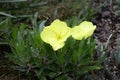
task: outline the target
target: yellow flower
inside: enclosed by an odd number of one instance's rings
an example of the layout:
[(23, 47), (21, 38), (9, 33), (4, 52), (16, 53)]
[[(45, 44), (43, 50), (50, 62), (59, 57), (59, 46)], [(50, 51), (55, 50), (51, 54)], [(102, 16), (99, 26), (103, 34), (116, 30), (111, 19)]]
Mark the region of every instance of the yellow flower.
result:
[(46, 26), (41, 33), (40, 36), (43, 41), (51, 45), (52, 47), (55, 51), (61, 48), (65, 45), (65, 42), (70, 35), (70, 30), (72, 29), (68, 27), (66, 23), (57, 19), (53, 21), (50, 26)]
[(77, 40), (81, 40), (81, 39), (85, 38), (85, 39), (92, 35), (94, 31), (96, 28), (96, 26), (91, 23), (93, 22), (83, 21), (82, 23), (77, 26), (73, 27), (71, 31), (71, 34), (73, 38)]

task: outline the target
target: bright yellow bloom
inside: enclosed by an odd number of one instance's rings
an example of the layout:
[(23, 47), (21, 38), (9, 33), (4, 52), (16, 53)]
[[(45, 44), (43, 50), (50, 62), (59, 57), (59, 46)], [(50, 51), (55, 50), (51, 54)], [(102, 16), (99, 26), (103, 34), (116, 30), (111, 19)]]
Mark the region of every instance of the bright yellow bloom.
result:
[(93, 22), (83, 21), (82, 23), (77, 26), (73, 27), (71, 31), (71, 34), (73, 38), (77, 40), (81, 40), (81, 39), (85, 38), (85, 39), (92, 35), (94, 31), (96, 28), (96, 26), (91, 23)]
[(72, 29), (68, 27), (66, 23), (57, 19), (53, 21), (50, 26), (46, 26), (41, 33), (40, 36), (43, 41), (51, 45), (52, 47), (55, 51), (61, 48), (65, 45), (65, 42), (70, 35), (70, 30)]

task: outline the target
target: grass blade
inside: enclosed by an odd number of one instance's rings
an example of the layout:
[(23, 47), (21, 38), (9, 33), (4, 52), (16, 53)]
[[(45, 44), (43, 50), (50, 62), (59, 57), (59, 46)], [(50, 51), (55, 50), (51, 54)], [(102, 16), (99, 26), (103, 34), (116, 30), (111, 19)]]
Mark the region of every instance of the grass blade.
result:
[(0, 15), (2, 15), (13, 18), (17, 18), (16, 17), (6, 13), (2, 12), (0, 12)]

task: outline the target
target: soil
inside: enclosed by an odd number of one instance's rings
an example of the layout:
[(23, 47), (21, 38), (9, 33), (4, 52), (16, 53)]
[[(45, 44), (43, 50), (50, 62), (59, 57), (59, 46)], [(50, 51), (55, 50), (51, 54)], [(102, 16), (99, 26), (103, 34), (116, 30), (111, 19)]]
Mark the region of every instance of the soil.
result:
[[(90, 74), (96, 78), (96, 80), (120, 80), (120, 66), (116, 61), (115, 59), (117, 47), (119, 42), (120, 42), (120, 21), (116, 15), (114, 6), (117, 6), (113, 3), (115, 2), (109, 2), (113, 0), (95, 0), (94, 4), (93, 5), (96, 9), (99, 8), (99, 10), (95, 16), (94, 14), (95, 18), (91, 20), (96, 26), (97, 24), (97, 29), (95, 31), (94, 35), (97, 46), (98, 45), (96, 49), (98, 49), (98, 46), (101, 46), (105, 48), (105, 52), (106, 58), (103, 64), (103, 69), (93, 72)], [(6, 57), (5, 59), (5, 54), (8, 54), (5, 52), (10, 52), (9, 46), (4, 45), (0, 45), (0, 80), (27, 80), (23, 77), (21, 77), (21, 73), (14, 70), (13, 71), (12, 67), (8, 65), (12, 63), (8, 61)], [(102, 52), (96, 50), (96, 56), (99, 56)], [(103, 6), (102, 4), (107, 4)], [(88, 80), (86, 77), (85, 80)]]
[(8, 59), (6, 58), (5, 57), (6, 52), (5, 54), (6, 50), (6, 47), (8, 46), (4, 45), (5, 46), (1, 45), (0, 46), (0, 80), (9, 80), (7, 79), (12, 80), (17, 80), (13, 69), (9, 66), (10, 63)]
[[(106, 3), (109, 2), (109, 4), (106, 5), (101, 7), (101, 9), (96, 15), (97, 17), (93, 21), (97, 26), (97, 28), (95, 32), (94, 36), (96, 40), (96, 43), (98, 43), (98, 45), (103, 45), (106, 50), (105, 51), (106, 58), (103, 64), (103, 66), (104, 66), (102, 70), (98, 71), (96, 76), (98, 76), (97, 80), (119, 80), (120, 78), (120, 66), (116, 61), (116, 57), (115, 59), (117, 52), (118, 54), (120, 53), (116, 51), (119, 45), (118, 44), (120, 41), (119, 42), (120, 38), (120, 22), (118, 18), (115, 14), (115, 10), (114, 6), (115, 6), (113, 2), (110, 3), (110, 1), (111, 0), (107, 1), (106, 2)], [(97, 2), (96, 4), (100, 4), (105, 2), (104, 0), (103, 1), (101, 0), (100, 1), (99, 3)], [(101, 54), (101, 52), (97, 52), (97, 54)]]

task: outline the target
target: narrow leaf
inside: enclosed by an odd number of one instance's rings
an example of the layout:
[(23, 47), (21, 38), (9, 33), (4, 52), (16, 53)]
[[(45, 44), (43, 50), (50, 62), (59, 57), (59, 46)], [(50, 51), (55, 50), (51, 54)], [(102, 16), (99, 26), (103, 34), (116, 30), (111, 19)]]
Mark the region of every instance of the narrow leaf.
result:
[(8, 14), (4, 12), (0, 12), (0, 15), (2, 15), (13, 18), (17, 18), (16, 17), (11, 15), (12, 14)]

